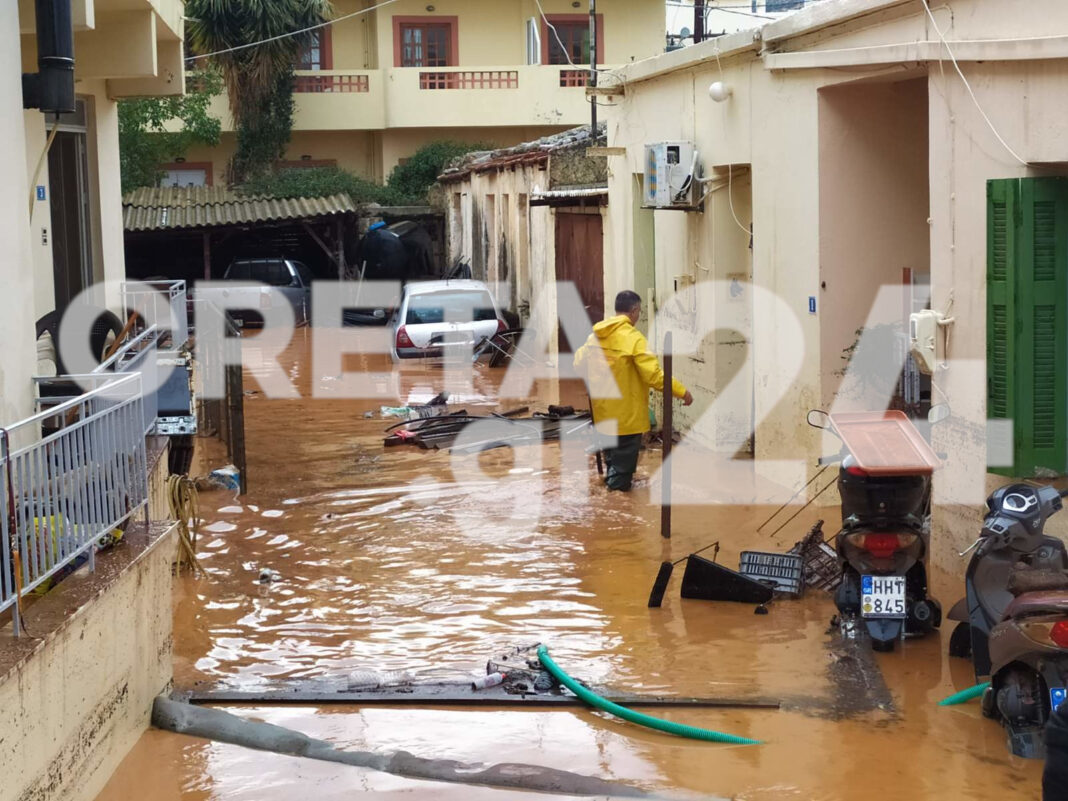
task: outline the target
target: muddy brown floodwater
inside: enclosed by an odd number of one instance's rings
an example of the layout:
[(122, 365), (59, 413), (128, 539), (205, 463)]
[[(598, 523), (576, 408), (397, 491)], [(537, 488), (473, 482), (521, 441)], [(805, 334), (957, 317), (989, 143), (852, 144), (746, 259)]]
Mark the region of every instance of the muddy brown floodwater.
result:
[[(632, 782), (652, 790), (744, 799), (1037, 799), (1042, 765), (1009, 756), (1000, 727), (981, 717), (977, 704), (939, 709), (936, 701), (973, 683), (968, 663), (946, 657), (948, 630), (875, 657), (892, 700), (881, 710), (835, 690), (837, 655), (826, 630), (834, 608), (828, 596), (812, 591), (803, 600), (775, 602), (764, 617), (747, 605), (680, 600), (681, 564), (660, 610), (645, 607), (659, 561), (682, 556), (718, 538), (722, 563), (735, 566), (741, 549), (782, 550), (822, 515), (832, 531), (836, 508), (809, 509), (773, 540), (754, 531), (770, 510), (765, 506), (691, 503), (725, 485), (755, 486), (747, 463), (694, 455), (675, 467), (674, 537), (667, 544), (658, 536), (659, 508), (649, 489), (657, 454), (643, 453), (637, 490), (628, 496), (604, 492), (586, 461), (563, 459), (557, 443), (453, 458), (448, 452), (383, 447), (379, 406), (395, 399), (345, 400), (309, 398), (313, 386), (328, 392), (337, 377), (313, 375), (309, 334), (301, 330), (281, 361), (302, 392), (302, 400), (269, 400), (258, 392), (245, 398), (250, 491), (239, 499), (224, 491), (200, 495), (206, 524), (197, 547), (208, 576), (176, 580), (175, 686), (253, 689), (297, 680), (342, 681), (355, 670), (407, 671), (417, 683), (474, 677), (501, 649), (541, 640), (571, 675), (622, 690), (708, 696), (769, 696), (785, 700), (781, 710), (703, 709), (650, 710), (673, 720), (764, 740), (761, 746), (723, 746), (656, 733), (591, 711), (382, 707), (229, 707), (234, 713), (283, 725), (344, 746), (481, 762), (523, 761)], [(500, 799), (528, 794), (410, 780), (340, 766), (252, 751), (152, 730), (143, 735), (97, 800), (261, 801), (350, 799), (354, 790), (383, 798)], [(454, 408), (495, 412), (501, 371), (479, 367), (467, 392), (454, 396)], [(400, 401), (423, 402), (445, 387), (439, 368), (406, 365), (400, 376)], [(584, 407), (581, 394), (542, 381), (528, 403), (536, 409), (561, 399)], [(935, 574), (932, 590), (947, 609), (959, 594), (960, 578)], [(248, 390), (262, 367), (254, 337), (245, 342)], [(263, 586), (257, 578), (264, 567), (278, 572), (280, 580)], [(347, 369), (384, 369), (367, 357)]]

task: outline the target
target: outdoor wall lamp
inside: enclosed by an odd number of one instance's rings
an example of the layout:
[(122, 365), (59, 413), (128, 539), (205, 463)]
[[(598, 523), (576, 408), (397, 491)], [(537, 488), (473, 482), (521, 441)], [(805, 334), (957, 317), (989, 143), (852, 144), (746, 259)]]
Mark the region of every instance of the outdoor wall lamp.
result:
[(710, 98), (715, 102), (720, 103), (725, 101), (732, 96), (733, 90), (721, 81), (716, 81), (709, 86), (708, 93)]
[(425, 10), (428, 12), (434, 12), (435, 10), (435, 6), (431, 5), (427, 5)]

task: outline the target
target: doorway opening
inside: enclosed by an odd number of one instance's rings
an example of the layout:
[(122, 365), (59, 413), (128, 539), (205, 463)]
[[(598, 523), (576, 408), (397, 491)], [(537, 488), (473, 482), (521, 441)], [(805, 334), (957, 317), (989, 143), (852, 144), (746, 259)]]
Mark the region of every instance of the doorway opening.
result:
[(900, 405), (905, 376), (901, 366), (907, 357), (908, 314), (917, 306), (923, 307), (930, 269), (928, 91), (926, 77), (895, 80), (898, 76), (824, 88), (819, 91), (819, 206), (820, 286), (813, 289), (819, 316), (822, 401), (827, 409), (836, 402), (839, 409), (878, 409)]
[(91, 196), (90, 191), (88, 138), (88, 108), (85, 100), (77, 99), (75, 112), (60, 115), (56, 135), (48, 155), (49, 181), (55, 302), (57, 310), (65, 310), (76, 295), (92, 283), (94, 275)]

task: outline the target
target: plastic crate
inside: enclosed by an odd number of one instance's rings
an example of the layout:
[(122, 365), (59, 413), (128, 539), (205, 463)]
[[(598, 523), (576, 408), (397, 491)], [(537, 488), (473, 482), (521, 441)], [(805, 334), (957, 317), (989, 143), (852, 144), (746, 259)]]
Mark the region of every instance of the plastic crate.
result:
[(766, 584), (772, 588), (774, 592), (793, 597), (800, 597), (804, 589), (804, 576), (803, 561), (800, 555), (772, 553), (753, 551), (742, 551), (739, 572), (748, 577)]
[(842, 571), (834, 548), (825, 541), (822, 530), (823, 520), (819, 520), (803, 540), (795, 544), (788, 553), (797, 555), (802, 559), (804, 567), (804, 583), (806, 588), (814, 588), (833, 592), (841, 581)]

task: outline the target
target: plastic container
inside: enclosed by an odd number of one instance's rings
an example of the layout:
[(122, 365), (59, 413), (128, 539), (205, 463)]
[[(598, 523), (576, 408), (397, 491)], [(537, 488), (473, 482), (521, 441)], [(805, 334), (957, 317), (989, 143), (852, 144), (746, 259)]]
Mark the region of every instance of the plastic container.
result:
[(499, 672), (494, 672), (478, 679), (472, 682), (471, 686), (472, 690), (476, 690), (487, 689), (502, 684), (506, 678), (506, 674)]
[(821, 519), (803, 540), (795, 544), (788, 552), (800, 556), (803, 563), (805, 589), (815, 588), (831, 592), (839, 585), (842, 575), (842, 569), (838, 561), (834, 548), (825, 541), (822, 529), (823, 522)]
[(777, 593), (795, 598), (800, 597), (804, 589), (804, 580), (803, 559), (798, 555), (761, 552), (757, 551), (742, 551), (739, 572), (747, 577), (768, 585)]

